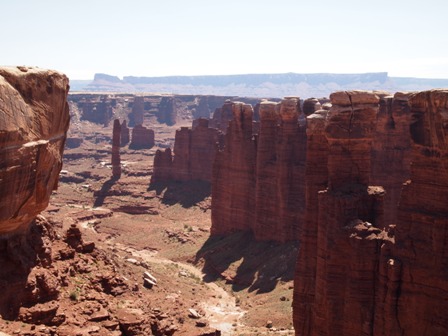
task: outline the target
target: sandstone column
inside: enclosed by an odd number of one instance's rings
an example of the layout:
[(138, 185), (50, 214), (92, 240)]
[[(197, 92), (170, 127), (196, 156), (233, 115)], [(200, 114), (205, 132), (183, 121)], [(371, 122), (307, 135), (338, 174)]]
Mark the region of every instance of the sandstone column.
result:
[(280, 121), (277, 103), (266, 101), (261, 103), (259, 107), (260, 121), (260, 128), (257, 147), (256, 180), (255, 196), (256, 202), (254, 230), (254, 235), (257, 240), (266, 240), (273, 239), (280, 234), (279, 227), (276, 171), (277, 167), (277, 161), (276, 144)]
[(112, 158), (111, 162), (112, 166), (112, 172), (113, 178), (120, 178), (121, 174), (121, 170), (120, 149), (120, 145), (121, 127), (120, 123), (118, 119), (114, 119), (113, 129), (112, 150)]
[(232, 111), (233, 117), (229, 124), (226, 135), (224, 148), (218, 150), (213, 166), (212, 183), (212, 222), (211, 235), (223, 234), (238, 231), (245, 231), (253, 229), (255, 213), (255, 187), (256, 153), (256, 145), (252, 135), (252, 124), (253, 110), (251, 105), (246, 104), (239, 102), (235, 102), (230, 105)]

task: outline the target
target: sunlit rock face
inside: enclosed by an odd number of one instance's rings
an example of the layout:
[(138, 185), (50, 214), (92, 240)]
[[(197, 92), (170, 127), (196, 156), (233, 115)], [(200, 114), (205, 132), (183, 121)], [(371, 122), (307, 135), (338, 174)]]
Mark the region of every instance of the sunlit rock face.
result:
[(62, 164), (62, 155), (69, 123), (69, 114), (68, 105), (66, 100), (69, 88), (69, 82), (66, 76), (55, 71), (25, 67), (1, 67), (0, 72), (0, 235), (22, 231), (26, 229), (35, 216), (47, 207), (51, 193), (57, 186), (58, 177)]
[[(307, 202), (305, 224), (300, 237), (301, 245), (295, 275), (293, 317), (296, 335), (444, 335), (448, 333), (448, 320), (446, 316), (448, 291), (447, 263), (448, 257), (448, 169), (448, 90), (432, 90), (409, 95), (398, 93), (392, 98), (364, 92), (339, 92), (331, 96), (332, 107), (328, 113), (315, 113), (308, 118), (308, 131), (307, 166), (316, 163), (323, 167), (327, 161), (328, 172), (307, 168)], [(379, 184), (381, 169), (372, 170), (370, 161), (373, 156), (376, 165), (386, 167), (385, 158), (390, 157), (391, 176), (383, 181), (386, 187), (370, 186), (369, 174)], [(407, 172), (409, 178), (402, 186), (398, 202), (386, 198), (388, 190), (394, 191), (393, 176), (401, 180), (400, 171)], [(402, 155), (404, 163), (397, 160), (397, 155)], [(394, 224), (389, 223), (392, 217), (397, 219)], [(322, 156), (328, 150), (327, 160)], [(397, 153), (399, 146), (403, 153)]]

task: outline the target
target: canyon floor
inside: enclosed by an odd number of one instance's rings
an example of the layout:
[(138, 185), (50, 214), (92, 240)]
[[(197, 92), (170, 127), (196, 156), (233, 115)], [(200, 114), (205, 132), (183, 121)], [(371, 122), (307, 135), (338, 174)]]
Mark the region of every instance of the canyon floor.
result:
[[(64, 321), (55, 325), (34, 324), (0, 320), (0, 332), (22, 335), (145, 335), (145, 328), (151, 328), (155, 335), (218, 335), (215, 330), (221, 331), (221, 335), (259, 335), (272, 334), (293, 335), (291, 304), (293, 288), (293, 275), (298, 245), (293, 243), (281, 244), (269, 242), (255, 242), (248, 233), (239, 233), (226, 237), (210, 237), (210, 184), (202, 182), (174, 182), (167, 184), (150, 185), (153, 158), (157, 147), (143, 150), (131, 150), (126, 147), (121, 150), (123, 173), (120, 179), (113, 179), (110, 163), (112, 127), (104, 127), (88, 122), (72, 123), (70, 134), (85, 139), (80, 147), (64, 150), (64, 164), (58, 189), (53, 194), (48, 207), (42, 215), (53, 224), (60, 239), (53, 245), (53, 253), (58, 252), (58, 243), (74, 223), (80, 228), (84, 241), (93, 241), (96, 247), (93, 253), (77, 254), (71, 261), (54, 259), (52, 267), (60, 273), (66, 269), (68, 276), (58, 298), (58, 310)], [(163, 138), (169, 143), (179, 125), (169, 127), (154, 124), (156, 139)], [(146, 270), (158, 280), (152, 288), (143, 286), (143, 274)]]

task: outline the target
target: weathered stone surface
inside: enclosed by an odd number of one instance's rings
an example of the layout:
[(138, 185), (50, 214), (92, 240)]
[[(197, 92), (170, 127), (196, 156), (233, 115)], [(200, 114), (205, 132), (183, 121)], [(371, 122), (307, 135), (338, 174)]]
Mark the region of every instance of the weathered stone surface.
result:
[(131, 142), (129, 146), (129, 148), (134, 149), (147, 149), (152, 148), (155, 144), (155, 134), (153, 130), (145, 127), (141, 125), (136, 125), (132, 130), (132, 135)]
[(233, 117), (229, 124), (226, 135), (224, 148), (220, 148), (217, 153), (213, 166), (212, 183), (212, 220), (211, 235), (224, 234), (240, 230), (251, 230), (253, 226), (255, 206), (255, 176), (256, 154), (256, 143), (253, 138), (252, 131), (252, 123), (253, 111), (252, 106), (239, 102), (227, 102), (224, 104), (226, 111), (231, 109)]
[(37, 214), (47, 207), (51, 191), (57, 187), (58, 176), (62, 166), (62, 154), (69, 122), (69, 113), (66, 99), (69, 87), (67, 77), (57, 72), (35, 68), (19, 67), (0, 68), (0, 163), (0, 191), (2, 195), (0, 199), (0, 235), (26, 229)]
[[(318, 210), (317, 235), (313, 236), (307, 221), (303, 233), (296, 272), (294, 294), (294, 324), (297, 335), (445, 335), (448, 331), (448, 319), (444, 313), (448, 307), (448, 279), (446, 275), (448, 210), (446, 203), (448, 196), (448, 175), (446, 169), (448, 160), (447, 127), (448, 90), (433, 90), (407, 96), (399, 94), (393, 99), (382, 95), (381, 104), (389, 103), (395, 108), (386, 120), (390, 123), (395, 114), (410, 115), (410, 127), (400, 126), (405, 133), (409, 129), (412, 142), (410, 180), (404, 184), (398, 208), (396, 225), (385, 225), (383, 211), (384, 193), (382, 187), (366, 187), (368, 180), (364, 175), (365, 169), (358, 169), (356, 175), (345, 174), (347, 180), (337, 179), (337, 183), (332, 183), (330, 173), (328, 185), (333, 187), (318, 192)], [(364, 118), (352, 118), (352, 126), (369, 125)], [(395, 134), (390, 141), (396, 144), (406, 140), (406, 136)], [(365, 107), (361, 110), (369, 117), (371, 104), (364, 105), (368, 99), (357, 103)], [(340, 105), (334, 104), (329, 114), (344, 112)], [(327, 139), (335, 139), (328, 124), (325, 128)], [(371, 127), (362, 127), (366, 140), (370, 137)], [(351, 155), (350, 150), (358, 151), (359, 147), (347, 147), (346, 155)], [(328, 160), (336, 160), (330, 153), (334, 148), (330, 146)], [(311, 158), (311, 143), (309, 138), (308, 158)], [(384, 110), (379, 112), (378, 119), (383, 118)], [(310, 135), (312, 122), (310, 117), (308, 123)], [(409, 109), (404, 104), (409, 97)], [(353, 160), (353, 164), (359, 164), (360, 160)], [(335, 161), (327, 166), (335, 167)], [(381, 130), (383, 123), (375, 132)]]
[[(325, 163), (325, 158), (318, 155), (325, 152), (325, 140), (319, 137), (323, 128), (328, 145), (328, 189), (317, 192), (318, 207), (317, 215), (309, 212), (316, 210), (312, 203), (307, 206), (306, 222), (301, 239), (304, 248), (299, 252), (295, 283), (294, 300), (294, 322), (297, 335), (367, 335), (373, 327), (372, 320), (375, 307), (375, 273), (380, 259), (379, 248), (386, 243), (387, 234), (379, 228), (382, 224), (382, 206), (384, 191), (381, 187), (368, 187), (370, 172), (370, 153), (375, 120), (378, 107), (378, 97), (372, 93), (362, 92), (339, 92), (331, 95), (332, 107), (328, 114), (325, 124), (325, 128), (319, 115), (313, 116), (309, 119), (310, 125), (308, 132), (310, 144), (308, 155), (310, 160), (307, 172), (312, 174), (307, 184), (307, 196), (311, 203), (316, 199), (315, 191), (325, 180), (325, 171), (312, 172), (311, 165), (317, 163)], [(317, 230), (313, 227), (317, 221)]]
[[(254, 218), (250, 217), (245, 225), (236, 224), (229, 230), (219, 228), (220, 224), (226, 226), (230, 211), (226, 213), (216, 202), (217, 211), (224, 211), (221, 215), (214, 217), (212, 205), (212, 234), (220, 234), (232, 232), (236, 230), (249, 230), (253, 232), (257, 240), (268, 240), (285, 241), (297, 239), (300, 224), (303, 220), (303, 211), (305, 206), (304, 185), (306, 143), (305, 126), (299, 123), (300, 107), (300, 100), (296, 96), (283, 99), (280, 103), (263, 100), (258, 106), (260, 121), (258, 133), (254, 135), (254, 122), (234, 113), (227, 131), (224, 148), (220, 152), (215, 161), (212, 188), (212, 199), (221, 197), (228, 203), (234, 204), (234, 198), (243, 193), (249, 199), (238, 205), (238, 211), (253, 214)], [(244, 186), (247, 190), (237, 187), (223, 191), (214, 183), (222, 183), (236, 179), (241, 183), (241, 169), (249, 180), (244, 180)], [(235, 107), (235, 103), (225, 102), (223, 110)], [(238, 122), (234, 122), (236, 117), (242, 118)], [(237, 126), (245, 128), (238, 131)], [(244, 205), (249, 207), (243, 210)]]
[(322, 109), (322, 106), (318, 99), (314, 98), (309, 98), (303, 101), (303, 113), (306, 115), (304, 116), (308, 116), (321, 109)]
[(326, 128), (326, 136), (329, 146), (328, 172), (329, 174), (329, 188), (337, 190), (349, 181), (356, 184), (367, 185), (370, 178), (371, 158), (371, 145), (376, 117), (378, 110), (379, 97), (374, 94), (363, 91), (344, 91), (333, 93), (330, 97), (332, 104), (328, 117)]
[(156, 113), (158, 121), (161, 123), (165, 123), (168, 125), (173, 125), (176, 123), (177, 119), (176, 102), (176, 98), (172, 96), (165, 96), (163, 97), (162, 97), (159, 104), (157, 113)]
[(166, 181), (170, 181), (172, 178), (172, 162), (173, 164), (172, 157), (171, 148), (167, 148), (163, 150), (158, 149), (155, 154), (153, 166), (153, 173), (151, 177), (151, 184)]
[(121, 125), (120, 145), (122, 147), (127, 145), (130, 141), (130, 130), (127, 126), (126, 120), (123, 120), (122, 124)]
[(383, 186), (386, 192), (384, 202), (384, 222), (386, 226), (389, 224), (395, 224), (397, 220), (397, 208), (402, 188), (402, 184), (408, 180), (410, 175), (410, 166), (411, 142), (409, 129), (411, 120), (408, 103), (409, 94), (401, 93), (397, 93), (393, 96), (383, 96), (380, 101), (380, 108), (377, 115), (376, 126), (372, 148), (372, 160), (371, 183), (374, 185), (379, 185)]
[[(387, 320), (407, 335), (442, 335), (448, 333), (448, 318), (446, 314), (448, 307), (448, 280), (447, 271), (448, 249), (448, 145), (448, 89), (421, 92), (411, 96), (409, 100), (411, 119), (410, 127), (412, 146), (410, 181), (403, 186), (398, 212), (398, 222), (396, 228), (396, 239), (397, 249), (394, 253), (395, 258), (401, 265), (401, 279), (396, 295), (388, 300), (388, 309), (393, 311), (395, 320)], [(390, 325), (386, 324), (382, 330), (385, 334)], [(381, 323), (377, 317), (376, 322)]]
[(306, 124), (299, 121), (303, 114), (300, 108), (300, 99), (297, 97), (290, 97), (282, 100), (279, 105), (279, 111), (281, 122), (276, 146), (277, 158), (277, 170), (276, 174), (278, 198), (278, 207), (279, 237), (274, 240), (283, 241), (297, 240), (304, 220), (305, 200), (305, 175), (306, 145), (307, 141), (306, 134)]
[(253, 228), (256, 239), (262, 239), (267, 237), (271, 237), (275, 234), (281, 234), (278, 226), (280, 222), (277, 217), (279, 212), (276, 172), (277, 172), (277, 160), (276, 145), (279, 128), (280, 118), (277, 103), (267, 101), (261, 103), (259, 108), (260, 120), (260, 131), (257, 142), (256, 171), (255, 203), (256, 207), (255, 212), (255, 222)]
[(222, 140), (222, 135), (218, 130), (208, 127), (209, 120), (200, 118), (195, 128), (182, 127), (176, 131), (174, 150), (174, 156), (171, 155), (171, 150), (163, 152), (158, 149), (154, 161), (154, 171), (151, 179), (151, 183), (174, 180), (181, 181), (199, 180), (204, 181), (211, 182), (212, 166), (215, 156), (217, 146)]
[(113, 126), (112, 147), (112, 157), (111, 161), (112, 167), (112, 174), (114, 178), (119, 178), (121, 175), (121, 170), (120, 149), (121, 125), (118, 119), (115, 119), (114, 122)]
[(300, 325), (301, 329), (305, 334), (309, 334), (311, 329), (312, 309), (315, 298), (316, 268), (316, 262), (317, 255), (316, 251), (317, 241), (318, 219), (319, 212), (318, 205), (318, 192), (326, 189), (328, 182), (328, 171), (327, 167), (328, 153), (328, 144), (325, 135), (326, 120), (328, 111), (324, 110), (319, 110), (307, 117), (307, 140), (305, 182), (306, 180), (305, 189), (305, 216), (299, 237), (300, 241), (300, 247), (298, 259), (295, 272), (294, 297), (294, 318), (296, 325)]
[(233, 113), (232, 108), (233, 104), (231, 100), (226, 100), (222, 107), (218, 108), (214, 111), (213, 118), (212, 118), (210, 126), (218, 129), (225, 134), (227, 131), (228, 125), (230, 121), (231, 121), (233, 117)]
[(144, 122), (144, 97), (142, 96), (135, 96), (133, 102), (132, 109), (128, 116), (129, 118), (129, 125), (130, 127), (134, 127), (138, 125), (142, 125)]

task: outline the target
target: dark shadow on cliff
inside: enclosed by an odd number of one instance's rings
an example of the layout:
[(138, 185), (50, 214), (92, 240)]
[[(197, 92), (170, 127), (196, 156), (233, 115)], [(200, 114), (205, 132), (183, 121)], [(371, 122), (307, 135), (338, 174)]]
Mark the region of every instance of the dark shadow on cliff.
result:
[[(16, 320), (21, 306), (30, 306), (41, 302), (31, 302), (30, 299), (37, 295), (33, 295), (29, 292), (33, 290), (41, 291), (38, 297), (47, 299), (45, 289), (41, 288), (41, 284), (36, 284), (35, 288), (27, 286), (29, 276), (34, 266), (39, 266), (48, 267), (51, 263), (51, 257), (50, 240), (55, 240), (55, 233), (52, 225), (41, 217), (37, 217), (29, 226), (26, 232), (13, 235), (3, 235), (0, 239), (0, 313), (4, 320)], [(56, 297), (52, 297), (49, 299), (56, 299)]]
[(183, 208), (188, 208), (198, 204), (198, 203), (206, 200), (211, 194), (211, 183), (204, 181), (197, 180), (193, 181), (175, 181), (151, 183), (147, 191), (155, 191), (157, 195), (162, 196), (162, 204), (169, 205), (180, 204)]
[(105, 199), (112, 187), (119, 179), (118, 177), (112, 177), (104, 183), (101, 189), (101, 190), (96, 193), (96, 198), (94, 203), (94, 207), (99, 207), (103, 205)]
[(251, 233), (247, 232), (239, 232), (228, 236), (213, 236), (208, 239), (196, 254), (195, 264), (203, 260), (204, 265), (203, 269), (205, 282), (211, 282), (222, 279), (231, 284), (234, 291), (239, 291), (246, 289), (260, 293), (264, 293), (272, 291), (280, 281), (285, 282), (293, 280), (298, 250), (298, 242), (279, 243), (271, 241), (257, 242)]

